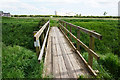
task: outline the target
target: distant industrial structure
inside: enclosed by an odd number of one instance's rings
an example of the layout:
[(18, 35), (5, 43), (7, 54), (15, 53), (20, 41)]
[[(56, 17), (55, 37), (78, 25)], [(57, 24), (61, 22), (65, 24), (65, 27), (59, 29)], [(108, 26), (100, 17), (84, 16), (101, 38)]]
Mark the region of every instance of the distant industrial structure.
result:
[(7, 17), (11, 17), (11, 14), (9, 13), (5, 13), (2, 11), (0, 11), (0, 16)]
[(77, 14), (73, 12), (69, 12), (64, 15), (68, 16), (76, 16)]
[(58, 12), (56, 11), (54, 12), (56, 17), (57, 15), (62, 16), (74, 16), (79, 15), (74, 12), (65, 12), (67, 13), (63, 12)]
[(55, 11), (55, 15), (57, 16), (57, 11)]

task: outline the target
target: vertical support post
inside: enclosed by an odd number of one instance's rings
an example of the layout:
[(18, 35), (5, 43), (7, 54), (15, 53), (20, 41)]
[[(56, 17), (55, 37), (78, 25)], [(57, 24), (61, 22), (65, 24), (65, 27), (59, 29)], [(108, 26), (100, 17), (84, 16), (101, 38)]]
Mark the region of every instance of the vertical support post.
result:
[[(80, 32), (79, 28), (75, 28), (77, 29), (77, 37), (80, 41)], [(80, 46), (78, 40), (77, 43), (77, 49), (80, 53)]]
[(66, 30), (67, 28), (67, 22), (66, 24)]
[[(66, 30), (67, 28), (67, 22), (66, 24)], [(66, 33), (67, 37), (68, 35), (67, 34), (67, 30)]]
[[(42, 43), (41, 44), (43, 44), (44, 38), (44, 31), (41, 36), (41, 41)], [(41, 46), (42, 46), (43, 45), (41, 45)]]
[[(39, 57), (40, 49), (41, 49), (39, 39), (37, 40), (35, 36), (34, 38), (34, 46), (36, 47), (36, 51), (37, 55), (36, 53), (37, 57)], [(34, 31), (33, 34), (34, 35), (38, 32), (36, 31)]]
[(63, 24), (64, 27), (64, 22), (62, 22)]
[[(70, 24), (70, 31), (72, 34), (71, 30), (72, 32), (72, 28)], [(70, 39), (72, 42), (72, 36), (70, 34)]]
[(59, 24), (60, 22), (59, 27), (60, 29), (61, 27), (60, 28), (61, 21), (59, 19)]
[[(94, 36), (93, 38), (90, 34), (90, 40), (89, 44), (90, 50), (91, 48), (94, 52)], [(93, 57), (89, 52), (88, 57), (88, 63), (92, 68), (93, 58)]]
[[(65, 27), (64, 24), (64, 22), (61, 23), (63, 23), (63, 27)], [(63, 31), (65, 32), (64, 28)]]

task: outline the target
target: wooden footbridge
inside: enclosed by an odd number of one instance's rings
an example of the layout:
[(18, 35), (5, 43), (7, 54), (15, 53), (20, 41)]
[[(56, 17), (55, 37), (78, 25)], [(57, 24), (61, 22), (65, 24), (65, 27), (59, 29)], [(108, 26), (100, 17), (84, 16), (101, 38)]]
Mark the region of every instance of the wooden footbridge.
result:
[[(34, 31), (34, 46), (36, 47), (36, 51), (38, 58), (39, 63), (42, 59), (42, 56), (44, 56), (44, 64), (43, 77), (51, 76), (54, 78), (77, 78), (82, 75), (86, 77), (97, 76), (97, 70), (93, 70), (92, 67), (93, 57), (97, 60), (99, 60), (99, 56), (94, 52), (94, 38), (96, 38), (100, 40), (102, 39), (102, 36), (94, 31), (89, 30), (72, 24), (61, 20), (59, 20), (59, 27), (50, 27), (50, 21), (49, 21), (46, 23), (44, 25), (39, 31)], [(81, 40), (80, 42), (80, 32), (84, 32), (90, 36), (89, 45), (89, 47), (85, 45)], [(84, 48), (88, 53), (88, 62), (84, 59), (80, 53), (80, 46)], [(77, 29), (77, 37), (75, 36), (71, 33), (72, 29), (72, 27)], [(76, 40), (77, 41), (77, 45), (75, 48), (73, 41), (72, 43), (72, 39)], [(69, 27), (69, 31), (68, 29)]]

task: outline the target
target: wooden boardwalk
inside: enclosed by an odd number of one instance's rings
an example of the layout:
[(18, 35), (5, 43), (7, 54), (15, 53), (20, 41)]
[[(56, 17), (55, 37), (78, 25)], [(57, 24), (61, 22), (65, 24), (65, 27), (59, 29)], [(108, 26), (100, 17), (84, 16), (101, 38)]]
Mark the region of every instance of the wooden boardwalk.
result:
[(81, 59), (74, 51), (74, 50), (69, 43), (62, 33), (58, 28), (59, 27), (52, 27), (49, 33), (48, 42), (46, 54), (45, 61), (44, 72), (44, 76), (51, 76), (55, 78), (78, 78), (78, 76), (83, 75), (90, 76), (90, 74), (85, 65)]
[[(74, 25), (70, 23), (60, 20), (59, 21), (59, 28), (57, 27), (50, 27), (50, 20), (44, 24), (39, 31), (34, 31), (34, 46), (35, 46), (38, 59), (39, 62), (41, 62), (43, 54), (44, 56), (45, 54), (44, 62), (44, 66), (43, 75), (44, 79), (45, 77), (60, 78), (73, 78), (77, 79), (79, 76), (83, 76), (86, 78), (93, 76), (97, 76), (98, 71), (92, 69), (93, 59), (94, 57), (97, 61), (100, 58), (94, 50), (95, 39), (94, 38), (101, 40), (102, 38), (102, 36), (94, 31), (89, 30), (79, 26)], [(80, 39), (80, 35), (82, 31), (83, 32), (89, 35), (90, 39), (89, 40), (89, 47), (83, 43)], [(84, 48), (88, 53), (88, 62), (84, 59), (80, 53), (80, 46)], [(76, 29), (77, 37), (76, 36), (72, 34), (72, 28)], [(75, 40), (77, 45), (75, 46), (74, 46), (72, 41), (73, 39)], [(69, 37), (68, 39), (68, 35), (69, 33)]]

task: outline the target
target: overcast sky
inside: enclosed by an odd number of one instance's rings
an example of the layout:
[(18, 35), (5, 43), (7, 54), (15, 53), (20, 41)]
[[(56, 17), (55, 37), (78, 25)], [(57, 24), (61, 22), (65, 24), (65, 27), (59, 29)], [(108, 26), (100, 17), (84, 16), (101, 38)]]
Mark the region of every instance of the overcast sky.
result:
[(105, 11), (109, 14), (106, 15), (111, 16), (117, 16), (118, 14), (118, 1), (120, 0), (29, 0), (31, 1), (27, 0), (0, 0), (0, 10), (4, 11), (5, 12), (10, 12), (12, 14), (18, 14), (22, 15), (20, 14), (33, 15), (53, 15), (56, 10), (59, 15), (64, 15), (66, 13), (73, 12), (77, 14), (86, 15), (92, 16), (90, 15), (98, 16), (102, 16)]

